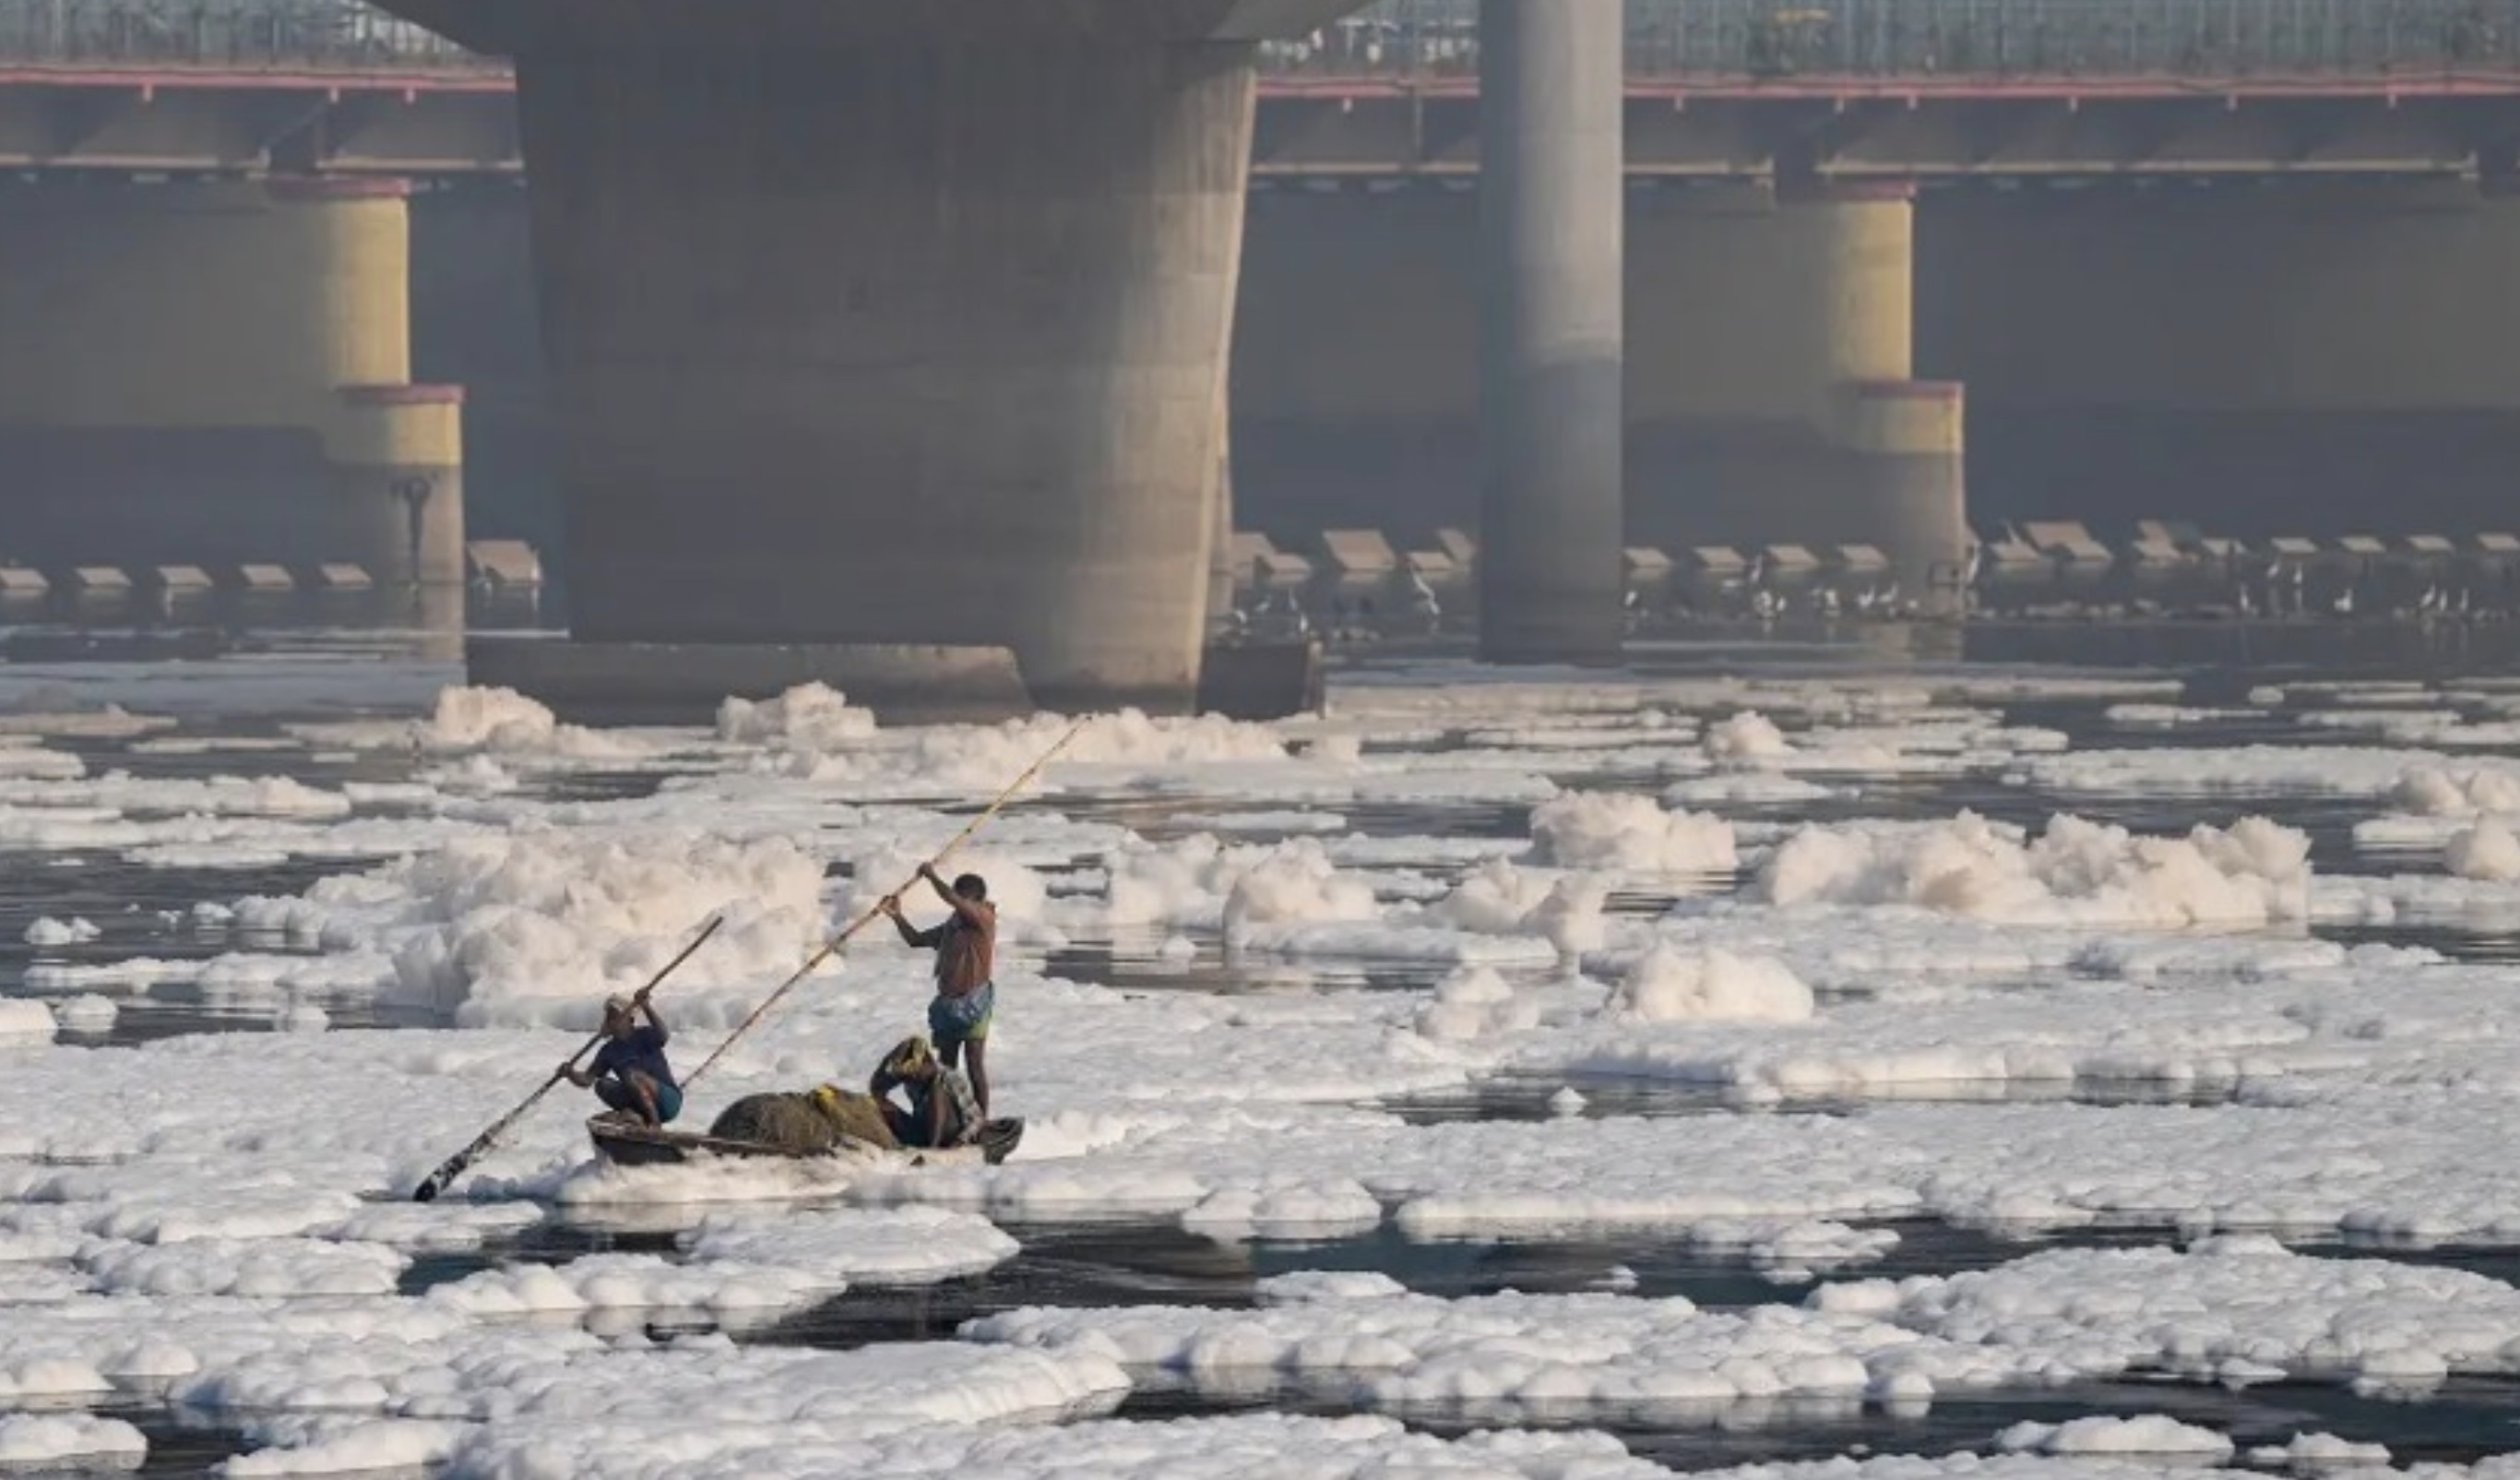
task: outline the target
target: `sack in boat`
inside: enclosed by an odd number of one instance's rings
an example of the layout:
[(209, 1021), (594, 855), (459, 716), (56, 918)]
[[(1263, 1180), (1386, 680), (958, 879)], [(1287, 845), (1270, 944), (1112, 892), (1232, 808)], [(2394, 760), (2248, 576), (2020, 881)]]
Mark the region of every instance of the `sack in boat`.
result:
[(845, 1138), (893, 1149), (897, 1144), (875, 1101), (869, 1096), (826, 1086), (810, 1093), (761, 1093), (739, 1099), (720, 1114), (710, 1129), (711, 1137), (771, 1145), (791, 1152), (827, 1151)]

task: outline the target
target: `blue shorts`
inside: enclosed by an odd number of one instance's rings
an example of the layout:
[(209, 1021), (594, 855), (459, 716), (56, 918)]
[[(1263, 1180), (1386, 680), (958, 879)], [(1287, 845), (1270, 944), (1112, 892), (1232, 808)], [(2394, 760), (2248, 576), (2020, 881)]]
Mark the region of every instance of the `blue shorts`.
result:
[(948, 1042), (981, 1041), (986, 1040), (993, 1016), (994, 984), (982, 985), (967, 995), (956, 998), (939, 994), (931, 1003), (927, 1013), (930, 1035), (940, 1048)]
[[(625, 1083), (617, 1078), (608, 1077), (597, 1082), (595, 1088), (600, 1099), (610, 1108), (636, 1113), (639, 1108), (637, 1099)], [(655, 1104), (660, 1123), (670, 1124), (678, 1117), (683, 1104), (683, 1093), (677, 1086), (658, 1084), (655, 1087)]]

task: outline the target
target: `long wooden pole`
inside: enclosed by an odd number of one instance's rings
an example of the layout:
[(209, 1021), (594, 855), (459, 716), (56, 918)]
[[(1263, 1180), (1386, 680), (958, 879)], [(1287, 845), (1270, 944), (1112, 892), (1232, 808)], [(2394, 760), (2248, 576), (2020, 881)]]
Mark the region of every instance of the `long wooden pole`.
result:
[[(413, 1192), (415, 1202), (429, 1203), (482, 1155), (562, 1079), (565, 1071), (556, 1071), (541, 1087), (430, 1174)], [(633, 997), (634, 1006), (643, 1003), (659, 985), (720, 928), (723, 916), (712, 916), (697, 937), (659, 970)], [(579, 1060), (605, 1039), (601, 1030), (571, 1055), (564, 1068), (574, 1068)]]
[[(685, 1087), (703, 1075), (788, 992), (801, 982), (881, 913), (880, 903), (866, 910), (835, 936), (825, 942), (793, 974), (761, 1002), (698, 1067), (681, 1080)], [(934, 868), (966, 843), (1009, 803), (1080, 732), (1087, 719), (1079, 718), (1048, 749), (928, 860), (927, 867)], [(898, 895), (919, 881), (916, 872), (892, 893)]]

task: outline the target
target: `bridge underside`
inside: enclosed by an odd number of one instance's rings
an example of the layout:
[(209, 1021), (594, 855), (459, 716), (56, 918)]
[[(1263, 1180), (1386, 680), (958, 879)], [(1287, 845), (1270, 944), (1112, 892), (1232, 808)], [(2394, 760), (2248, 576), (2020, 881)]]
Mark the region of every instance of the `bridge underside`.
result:
[[(1634, 175), (1723, 178), (1799, 170), (1904, 177), (2507, 170), (2520, 152), (2520, 85), (2471, 91), (2413, 77), (2386, 90), (2342, 82), (2113, 85), (2060, 78), (1768, 84), (1717, 79), (1632, 84), (1625, 107), (1627, 170)], [(511, 81), (503, 73), (282, 72), (183, 68), (126, 73), (0, 69), (0, 167), (22, 169), (340, 171), (428, 175), (518, 172), (523, 149)], [(1475, 90), (1459, 86), (1260, 80), (1250, 164), (1257, 176), (1466, 176), (1477, 171), (1479, 107)]]

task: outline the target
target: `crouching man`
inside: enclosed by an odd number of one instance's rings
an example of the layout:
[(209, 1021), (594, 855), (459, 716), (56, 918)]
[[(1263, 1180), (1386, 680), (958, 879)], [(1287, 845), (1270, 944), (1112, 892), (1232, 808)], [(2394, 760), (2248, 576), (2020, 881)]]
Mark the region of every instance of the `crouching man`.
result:
[(656, 1130), (677, 1118), (684, 1100), (663, 1050), (670, 1034), (644, 993), (633, 999), (615, 995), (607, 999), (602, 1031), (607, 1039), (586, 1071), (564, 1063), (560, 1074), (580, 1088), (593, 1087), (599, 1098), (620, 1118)]
[[(912, 1036), (893, 1047), (874, 1076), (869, 1087), (899, 1145), (912, 1149), (942, 1148), (974, 1143), (981, 1133), (983, 1118), (970, 1085), (961, 1071), (941, 1064), (925, 1036)], [(908, 1108), (891, 1098), (895, 1088), (902, 1089)]]

